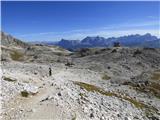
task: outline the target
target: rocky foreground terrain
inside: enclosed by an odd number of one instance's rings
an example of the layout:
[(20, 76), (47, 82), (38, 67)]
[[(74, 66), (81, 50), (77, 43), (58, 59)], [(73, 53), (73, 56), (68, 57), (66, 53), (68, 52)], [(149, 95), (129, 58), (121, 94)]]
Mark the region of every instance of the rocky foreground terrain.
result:
[[(148, 48), (125, 48), (121, 47), (103, 48), (98, 48), (82, 49), (73, 53), (62, 48), (55, 46), (33, 45), (19, 41), (11, 36), (2, 33), (1, 52), (1, 65), (2, 69), (1, 90), (1, 99), (2, 105), (1, 118), (4, 120), (91, 120), (160, 120), (160, 49)], [(53, 74), (49, 75), (49, 67), (52, 73)]]

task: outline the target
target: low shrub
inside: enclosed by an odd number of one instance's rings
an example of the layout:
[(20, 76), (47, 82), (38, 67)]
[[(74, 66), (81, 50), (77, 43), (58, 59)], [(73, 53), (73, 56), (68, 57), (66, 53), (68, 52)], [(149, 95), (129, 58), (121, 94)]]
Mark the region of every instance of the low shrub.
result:
[(138, 48), (135, 52), (134, 50), (133, 57), (135, 57), (137, 55), (142, 54), (142, 53)]
[(16, 51), (12, 51), (14, 52), (10, 54), (12, 59), (13, 60), (17, 61), (21, 61), (23, 59), (24, 55), (21, 53)]
[(13, 82), (17, 81), (14, 79), (12, 79), (8, 77), (6, 77), (2, 78), (6, 81)]
[(77, 116), (76, 118), (76, 114), (72, 119), (72, 120), (76, 120)]
[(154, 80), (160, 80), (160, 72), (154, 72), (152, 75), (151, 79)]
[(23, 97), (28, 97), (29, 95), (29, 93), (28, 92), (24, 90), (25, 91), (21, 91), (22, 98)]
[(75, 64), (72, 62), (66, 61), (68, 62), (64, 65), (67, 66), (71, 67), (71, 66)]
[(112, 78), (106, 74), (105, 73), (102, 77), (103, 80), (108, 80)]

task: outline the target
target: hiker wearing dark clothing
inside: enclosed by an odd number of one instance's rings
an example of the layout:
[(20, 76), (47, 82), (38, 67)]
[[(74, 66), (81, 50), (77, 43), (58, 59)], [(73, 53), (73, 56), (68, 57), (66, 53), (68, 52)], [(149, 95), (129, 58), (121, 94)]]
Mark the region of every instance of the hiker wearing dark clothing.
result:
[(52, 71), (50, 66), (49, 68), (49, 76), (53, 75), (52, 74)]

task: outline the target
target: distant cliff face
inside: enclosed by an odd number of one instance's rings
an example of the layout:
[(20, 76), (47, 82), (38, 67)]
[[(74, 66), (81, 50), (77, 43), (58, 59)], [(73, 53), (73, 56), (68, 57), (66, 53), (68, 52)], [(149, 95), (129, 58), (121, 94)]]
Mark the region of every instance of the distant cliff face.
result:
[(88, 37), (84, 38), (81, 42), (82, 44), (86, 44), (94, 46), (98, 45), (102, 45), (102, 46), (106, 45), (107, 41), (104, 37), (100, 37), (99, 36), (95, 37)]
[(63, 40), (59, 41), (57, 45), (61, 46), (61, 47), (69, 49), (69, 48), (73, 48), (79, 44), (80, 44), (80, 41), (78, 40), (69, 40), (61, 39)]
[(156, 36), (152, 36), (152, 35), (148, 33), (144, 35), (137, 35), (139, 34), (133, 35), (125, 36), (114, 38), (116, 37), (109, 38), (105, 39), (107, 38), (96, 36), (98, 37), (87, 37), (80, 41), (81, 40), (65, 40), (63, 39), (57, 43), (55, 44), (57, 45), (67, 49), (74, 49), (90, 47), (108, 47), (113, 46), (114, 41), (115, 42), (118, 42), (122, 45), (120, 46), (135, 47), (145, 47), (160, 48), (160, 38), (159, 40)]

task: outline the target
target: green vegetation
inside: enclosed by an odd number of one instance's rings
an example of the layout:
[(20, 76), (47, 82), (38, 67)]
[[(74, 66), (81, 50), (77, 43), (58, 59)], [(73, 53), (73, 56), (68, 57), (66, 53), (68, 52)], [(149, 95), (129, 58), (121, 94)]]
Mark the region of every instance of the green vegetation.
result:
[(160, 72), (156, 71), (158, 72), (154, 72), (152, 75), (151, 79), (154, 80), (160, 80)]
[(71, 67), (75, 64), (74, 63), (70, 61), (66, 61), (68, 62), (64, 65), (66, 66)]
[(61, 51), (65, 51), (65, 49), (61, 47), (56, 48)]
[(106, 74), (105, 73), (102, 77), (103, 80), (108, 80), (112, 78)]
[(80, 95), (81, 99), (86, 95), (83, 93), (78, 94)]
[(17, 61), (21, 61), (22, 60), (24, 55), (21, 53), (16, 51), (12, 51), (14, 52), (10, 54), (12, 59), (13, 60)]
[(76, 113), (73, 118), (72, 119), (72, 120), (76, 120), (77, 116), (76, 115)]
[(54, 54), (60, 56), (64, 56), (64, 53), (60, 52), (54, 52)]
[(104, 90), (96, 86), (89, 84), (81, 82), (75, 82), (75, 84), (80, 86), (82, 88), (86, 89), (87, 91), (96, 92), (100, 93), (107, 96), (112, 96), (124, 99), (131, 102), (132, 103), (137, 107), (143, 108), (142, 107), (143, 105), (135, 100), (132, 99), (127, 97), (122, 97), (122, 96), (115, 93), (111, 92), (104, 91)]
[(134, 89), (144, 93), (150, 94), (158, 98), (159, 100), (160, 98), (160, 82), (159, 84), (160, 76), (160, 70), (158, 70), (154, 71), (152, 74), (151, 72), (151, 76), (149, 80), (149, 82), (148, 80), (146, 85), (145, 83), (139, 84), (130, 82), (126, 82), (122, 85), (128, 85), (132, 87)]
[(6, 81), (13, 82), (17, 81), (14, 79), (12, 79), (8, 77), (6, 77), (2, 78)]
[(136, 107), (142, 109), (146, 109), (144, 108), (149, 109), (155, 110), (155, 108), (151, 108), (150, 106), (145, 105), (145, 104), (140, 102), (135, 99), (131, 98), (127, 96), (124, 96), (123, 94), (123, 96), (117, 93), (110, 92), (103, 90), (103, 89), (93, 85), (81, 82), (74, 82), (74, 83), (84, 89), (85, 89), (90, 92), (97, 92), (103, 95), (108, 96), (112, 96), (123, 99), (124, 100), (128, 101), (134, 105)]
[(156, 97), (160, 99), (160, 84), (153, 81), (150, 81), (148, 85), (144, 86), (145, 85), (139, 85), (135, 83), (130, 82), (126, 82), (122, 84), (125, 85), (129, 85), (130, 86), (137, 91), (137, 90), (141, 92), (151, 94)]
[(148, 106), (134, 99), (127, 97), (123, 96), (125, 97), (122, 97), (122, 99), (126, 100), (133, 104), (135, 104), (133, 105), (137, 108), (141, 108), (142, 109), (146, 107), (148, 107)]
[(150, 82), (150, 84), (147, 88), (150, 92), (158, 98), (160, 99), (160, 84), (158, 84), (160, 83)]
[(28, 97), (29, 95), (30, 94), (26, 91), (21, 91), (21, 95), (24, 97)]

